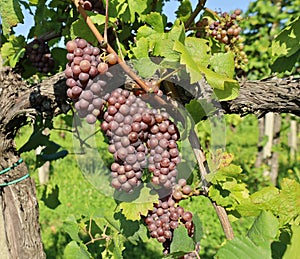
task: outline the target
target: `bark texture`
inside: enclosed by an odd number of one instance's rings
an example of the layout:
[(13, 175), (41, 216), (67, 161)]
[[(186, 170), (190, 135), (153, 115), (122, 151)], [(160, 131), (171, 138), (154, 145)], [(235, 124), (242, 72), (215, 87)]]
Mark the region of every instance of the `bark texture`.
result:
[[(68, 105), (65, 101), (65, 89), (60, 84), (60, 80), (54, 76), (56, 85), (53, 85), (53, 78), (49, 80), (45, 80), (42, 84), (29, 88), (21, 78), (9, 70), (0, 72), (0, 155), (0, 170), (10, 167), (20, 159), (20, 157), (16, 149), (14, 139), (18, 129), (27, 123), (28, 118), (33, 118), (39, 114), (41, 116), (53, 116), (62, 111), (67, 111)], [(11, 185), (1, 187), (0, 191), (2, 211), (1, 217), (3, 220), (2, 226), (6, 229), (0, 233), (1, 246), (0, 258), (16, 258), (20, 259), (37, 258), (46, 258), (43, 248), (40, 232), (38, 204), (35, 191), (35, 182), (30, 178), (27, 179)], [(0, 184), (4, 184), (20, 178), (29, 172), (24, 162), (15, 166), (7, 172), (0, 175)], [(61, 82), (65, 86), (64, 81)]]
[(300, 116), (300, 78), (289, 77), (283, 79), (275, 78), (271, 78), (267, 80), (255, 81), (248, 81), (240, 82), (241, 86), (239, 96), (234, 100), (227, 102), (222, 102), (221, 104), (224, 110), (228, 113), (234, 113), (242, 115), (251, 114), (256, 114), (259, 118), (268, 112), (286, 113), (290, 113)]

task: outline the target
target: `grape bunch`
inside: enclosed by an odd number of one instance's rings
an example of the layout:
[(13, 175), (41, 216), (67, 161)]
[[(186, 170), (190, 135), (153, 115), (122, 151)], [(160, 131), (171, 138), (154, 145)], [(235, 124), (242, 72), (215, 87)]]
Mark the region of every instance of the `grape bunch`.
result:
[(220, 42), (225, 44), (225, 51), (232, 51), (235, 55), (235, 67), (239, 69), (244, 69), (245, 65), (249, 62), (246, 54), (243, 50), (244, 46), (242, 42), (243, 40), (240, 35), (242, 30), (238, 23), (238, 22), (242, 20), (241, 13), (243, 12), (239, 9), (237, 9), (231, 14), (226, 12), (218, 14), (218, 20), (209, 22), (208, 18), (204, 18), (196, 23), (197, 30), (196, 37), (203, 37), (206, 33), (206, 36), (210, 36), (214, 38)]
[(84, 9), (88, 11), (93, 11), (97, 13), (104, 14), (104, 10), (102, 1), (96, 0), (79, 0), (79, 3), (83, 8)]
[[(165, 249), (164, 253), (168, 254), (169, 245), (172, 240), (173, 235), (173, 231), (181, 224), (185, 226), (188, 232), (189, 236), (192, 236), (194, 232), (194, 225), (192, 220), (193, 216), (191, 212), (185, 211), (182, 207), (177, 204), (182, 199), (183, 195), (188, 195), (193, 191), (189, 185), (186, 185), (186, 179), (180, 179), (173, 189), (173, 193), (167, 198), (159, 199), (159, 201), (154, 207), (150, 212), (149, 210), (147, 217), (145, 218), (145, 222), (150, 232), (150, 236), (157, 239), (159, 242), (164, 243), (164, 247)], [(183, 194), (179, 197), (177, 191), (182, 190)], [(189, 192), (186, 191), (189, 189)]]
[[(113, 65), (117, 63), (117, 58), (115, 54), (107, 54), (106, 51), (91, 45), (85, 40), (80, 38), (67, 42), (66, 47), (68, 52), (67, 57), (69, 62), (66, 66), (65, 75), (67, 78), (66, 83), (68, 87), (67, 94), (75, 103), (75, 108), (78, 113), (78, 117), (85, 118), (89, 124), (94, 124), (101, 113), (104, 104), (103, 95), (103, 89), (107, 84), (107, 82), (114, 76), (108, 71), (109, 65)], [(96, 76), (98, 76), (96, 80)]]
[(105, 132), (106, 136), (110, 139), (109, 152), (113, 154), (115, 161), (111, 166), (111, 173), (112, 179), (111, 184), (115, 189), (127, 192), (131, 192), (133, 189), (141, 184), (142, 171), (147, 165), (146, 157), (148, 150), (144, 142), (148, 135), (147, 130), (149, 126), (143, 120), (143, 114), (149, 113), (150, 111), (145, 102), (128, 91), (118, 88), (105, 98), (108, 106), (103, 116), (104, 120), (101, 125), (101, 129)]
[(26, 51), (25, 53), (29, 60), (32, 64), (39, 72), (43, 73), (47, 73), (52, 71), (55, 65), (54, 60), (51, 55), (48, 44), (42, 39), (35, 39), (25, 47)]
[(179, 138), (179, 133), (174, 123), (169, 120), (169, 115), (165, 112), (160, 113), (157, 109), (149, 108), (146, 102), (139, 97), (132, 94), (129, 91), (118, 88), (104, 98), (108, 107), (103, 116), (104, 120), (100, 126), (110, 140), (109, 150), (114, 156), (115, 162), (111, 167), (112, 180), (111, 185), (118, 190), (130, 192), (141, 183), (142, 172), (148, 165), (148, 169), (152, 174), (152, 183), (169, 189), (174, 185), (177, 174), (176, 166), (180, 161), (179, 151), (176, 142)]
[(229, 14), (226, 12), (220, 14), (219, 16), (219, 20), (217, 21), (213, 21), (205, 27), (208, 34), (224, 44), (232, 44), (238, 42), (240, 37), (239, 36), (241, 29), (238, 24), (238, 22), (242, 19), (240, 15), (241, 14), (241, 10), (240, 9), (236, 9), (233, 14)]

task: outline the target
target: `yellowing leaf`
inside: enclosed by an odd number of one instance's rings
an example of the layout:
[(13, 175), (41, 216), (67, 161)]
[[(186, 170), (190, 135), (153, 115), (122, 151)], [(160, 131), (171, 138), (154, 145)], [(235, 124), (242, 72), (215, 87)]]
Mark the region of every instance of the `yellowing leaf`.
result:
[(23, 15), (19, 2), (15, 0), (2, 0), (0, 6), (0, 14), (2, 21), (3, 34), (6, 35), (10, 33), (12, 27), (16, 26), (19, 23), (23, 23), (24, 16)]
[(131, 202), (122, 202), (120, 205), (121, 210), (122, 208), (122, 213), (125, 215), (126, 219), (131, 220), (133, 221), (141, 219), (141, 215), (146, 216), (149, 210), (153, 209), (153, 204), (158, 202), (158, 195), (156, 194), (151, 194), (151, 189), (144, 187), (141, 191), (140, 196), (135, 200)]

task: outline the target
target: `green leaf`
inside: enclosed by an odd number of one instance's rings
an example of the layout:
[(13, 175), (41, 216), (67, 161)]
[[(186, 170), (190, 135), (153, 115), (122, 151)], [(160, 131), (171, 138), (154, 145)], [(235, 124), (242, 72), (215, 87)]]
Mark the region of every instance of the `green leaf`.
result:
[(141, 189), (141, 192), (138, 198), (131, 202), (122, 202), (120, 205), (120, 209), (122, 209), (122, 213), (125, 215), (126, 219), (131, 220), (133, 221), (141, 219), (141, 215), (146, 216), (149, 210), (153, 209), (153, 204), (158, 202), (158, 195), (156, 194), (151, 194), (151, 189), (146, 187), (145, 187)]
[(18, 61), (24, 56), (25, 52), (25, 47), (24, 49), (25, 43), (25, 38), (22, 36), (21, 35), (16, 37), (15, 35), (11, 35), (8, 39), (8, 41), (3, 44), (1, 50), (1, 54), (5, 64), (10, 66), (10, 67), (14, 68)]
[(130, 12), (130, 17), (131, 15), (130, 21), (133, 23), (135, 20), (135, 14), (141, 15), (147, 8), (148, 7), (147, 2), (148, 1), (142, 0), (128, 0), (128, 4)]
[(148, 57), (149, 51), (149, 42), (146, 38), (142, 38), (138, 40), (136, 44), (136, 47), (132, 48), (132, 50), (136, 59), (143, 58), (144, 58)]
[(185, 21), (189, 18), (192, 12), (192, 6), (190, 1), (188, 0), (183, 0), (180, 5), (177, 11), (175, 12), (177, 16), (177, 18), (180, 18), (180, 20)]
[(185, 32), (184, 24), (178, 21), (175, 21), (171, 30), (167, 33), (165, 33), (166, 35), (166, 39), (170, 39), (174, 41), (174, 43), (176, 39), (177, 40), (182, 43), (184, 43), (186, 37)]
[(151, 26), (153, 30), (157, 32), (162, 33), (164, 32), (164, 26), (163, 17), (160, 13), (154, 12), (152, 12), (146, 16), (145, 21), (147, 24)]
[(284, 254), (283, 259), (285, 259), (298, 258), (298, 257), (300, 253), (300, 245), (299, 247), (300, 241), (300, 226), (293, 225), (292, 228), (292, 235), (290, 243), (290, 245), (288, 245), (285, 253)]
[(153, 50), (153, 54), (154, 56), (158, 56), (166, 58), (169, 61), (179, 61), (179, 53), (173, 50), (174, 42), (173, 40), (169, 39), (161, 39), (156, 41)]
[(78, 245), (76, 241), (71, 241), (66, 247), (64, 251), (64, 258), (67, 259), (89, 259), (93, 257), (90, 255), (86, 246), (82, 244)]
[(57, 63), (63, 68), (67, 62), (66, 56), (67, 52), (66, 49), (56, 47), (56, 48), (51, 49), (51, 54), (55, 61)]
[(284, 178), (281, 183), (282, 191), (274, 187), (266, 187), (250, 196), (250, 199), (244, 200), (237, 208), (239, 213), (244, 216), (251, 216), (256, 215), (262, 210), (266, 210), (271, 211), (274, 215), (278, 216), (280, 227), (295, 220), (300, 214), (300, 184), (293, 180)]
[(78, 234), (79, 234), (80, 228), (76, 219), (74, 215), (70, 215), (63, 223), (63, 229), (68, 233), (72, 240), (79, 242), (81, 241), (81, 240)]
[(198, 67), (207, 67), (209, 63), (210, 59), (210, 48), (207, 40), (193, 37), (187, 37), (185, 40), (185, 47), (188, 51), (190, 55), (193, 59), (195, 63), (196, 63)]
[(272, 51), (273, 63), (271, 66), (272, 71), (279, 72), (292, 71), (297, 61), (299, 61), (300, 49), (300, 17), (298, 17), (279, 33), (279, 34), (274, 40), (271, 47)]
[(200, 242), (204, 234), (203, 232), (202, 223), (200, 219), (199, 218), (198, 214), (193, 213), (195, 214), (193, 214), (194, 231), (193, 237), (192, 237), (194, 241), (194, 243)]
[(281, 73), (282, 72), (287, 72), (287, 71), (291, 72), (295, 67), (295, 63), (300, 60), (300, 49), (292, 55), (288, 57), (286, 56), (278, 57), (271, 66), (272, 71)]
[(11, 30), (12, 29), (10, 28), (15, 26), (19, 23), (23, 23), (24, 21), (24, 17), (21, 9), (20, 4), (17, 0), (2, 0), (0, 6), (0, 14), (2, 22), (2, 24), (3, 34), (6, 35), (10, 34)]
[(37, 5), (39, 0), (29, 0), (30, 4), (35, 5)]
[(229, 78), (233, 78), (235, 70), (234, 58), (234, 54), (232, 52), (229, 52), (225, 53), (214, 53), (214, 55), (210, 58), (210, 62), (211, 66), (215, 72), (223, 75)]
[(148, 57), (146, 58), (141, 58), (132, 60), (134, 67), (138, 72), (139, 76), (140, 76), (144, 78), (152, 77), (156, 72), (157, 70), (161, 68), (160, 66), (151, 61), (152, 60)]
[(275, 59), (281, 56), (284, 56), (289, 57), (299, 51), (300, 47), (300, 17), (299, 15), (296, 19), (280, 32), (278, 36), (276, 37), (272, 43), (272, 55)]
[(237, 237), (232, 240), (227, 242), (224, 246), (220, 248), (216, 255), (216, 258), (221, 259), (239, 259), (243, 258), (252, 259), (259, 259), (257, 258), (266, 259), (271, 259), (271, 249), (266, 249), (259, 246), (257, 246), (247, 237)]
[[(206, 67), (206, 59), (207, 55), (205, 54), (201, 57), (194, 56), (187, 47), (177, 40), (174, 45), (174, 50), (175, 50), (181, 53), (180, 59), (180, 63), (186, 65), (186, 69), (190, 76), (190, 80), (192, 84), (203, 78), (202, 73), (206, 76), (207, 81), (214, 90), (218, 89), (223, 91), (215, 91), (215, 93), (220, 100), (227, 100), (235, 98), (237, 95), (238, 84), (236, 80), (231, 79), (226, 76), (217, 73), (207, 68)], [(204, 62), (205, 67), (201, 63), (201, 61)], [(201, 45), (206, 45), (203, 41)], [(185, 39), (189, 44), (189, 40)]]
[(216, 109), (212, 103), (208, 103), (206, 100), (198, 100), (192, 99), (189, 103), (185, 105), (186, 108), (192, 117), (195, 123), (196, 124), (202, 120), (204, 116), (209, 116), (210, 113), (215, 111)]
[(174, 50), (179, 52), (180, 53), (181, 53), (180, 59), (180, 63), (184, 65), (186, 65), (186, 69), (188, 73), (189, 73), (191, 78), (190, 79), (191, 84), (192, 84), (198, 81), (203, 77), (200, 70), (198, 69), (197, 64), (192, 57), (190, 53), (187, 49), (181, 42), (177, 41), (175, 41), (174, 48)]
[(265, 247), (266, 249), (270, 248), (270, 245), (276, 236), (278, 229), (279, 226), (277, 218), (270, 212), (262, 211), (259, 216), (258, 216), (250, 229), (247, 234), (248, 237), (258, 246)]
[(193, 239), (188, 236), (188, 233), (186, 229), (182, 224), (181, 226), (174, 230), (172, 242), (170, 248), (170, 253), (179, 257), (194, 250), (195, 249), (195, 245), (194, 244)]
[(239, 91), (240, 87), (238, 82), (234, 80), (230, 81), (225, 81), (224, 84), (224, 89), (222, 90), (220, 90), (216, 88), (215, 87), (214, 92), (217, 97), (219, 101), (225, 101), (232, 100), (238, 97), (239, 95)]
[[(79, 37), (86, 39), (89, 42), (94, 45), (98, 45), (98, 41), (82, 17), (80, 15), (80, 18), (74, 22), (72, 24), (70, 28), (70, 34), (72, 39)], [(105, 21), (105, 16), (100, 14), (92, 14), (92, 12), (89, 16), (91, 20), (92, 20), (94, 24), (98, 25), (98, 30), (99, 28), (99, 27), (104, 25)], [(109, 21), (113, 23), (114, 23), (116, 19), (114, 18), (110, 18)]]

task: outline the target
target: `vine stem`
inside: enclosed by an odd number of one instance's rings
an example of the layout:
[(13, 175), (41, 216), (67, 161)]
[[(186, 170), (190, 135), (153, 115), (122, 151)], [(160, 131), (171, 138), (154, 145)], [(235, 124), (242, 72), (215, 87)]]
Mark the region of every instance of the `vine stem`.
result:
[(186, 20), (185, 27), (186, 29), (189, 28), (189, 27), (193, 22), (196, 17), (200, 12), (202, 10), (203, 10), (207, 0), (199, 0), (197, 5), (195, 9), (192, 13), (187, 21)]
[[(208, 192), (209, 184), (206, 179), (206, 175), (209, 173), (209, 169), (207, 166), (207, 164), (205, 156), (202, 150), (197, 136), (195, 131), (192, 129), (189, 136), (189, 141), (191, 144), (198, 164), (200, 172), (202, 184), (202, 188), (204, 193), (203, 195), (207, 197), (208, 196)], [(221, 206), (217, 205), (216, 202), (212, 201), (213, 206), (215, 210), (220, 222), (225, 235), (228, 240), (230, 240), (234, 238), (234, 233), (232, 227), (225, 209)]]
[[(145, 83), (142, 79), (138, 77), (136, 73), (120, 58), (111, 46), (107, 43), (107, 49), (106, 47), (107, 52), (116, 55), (118, 63), (121, 66), (125, 73), (129, 75), (141, 88), (147, 92), (151, 90)], [(97, 39), (99, 43), (103, 43), (104, 39), (90, 18), (86, 13), (85, 11), (79, 3), (78, 0), (72, 0), (81, 15)]]
[(225, 209), (221, 206), (218, 205), (214, 202), (212, 202), (214, 208), (217, 214), (221, 224), (226, 237), (226, 239), (231, 240), (234, 238), (234, 233), (231, 225), (227, 214)]
[(108, 40), (107, 36), (108, 22), (108, 10), (109, 0), (106, 0), (105, 16), (105, 21), (104, 36), (104, 42), (106, 42), (107, 44)]

